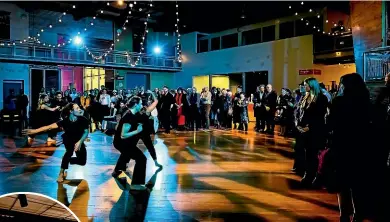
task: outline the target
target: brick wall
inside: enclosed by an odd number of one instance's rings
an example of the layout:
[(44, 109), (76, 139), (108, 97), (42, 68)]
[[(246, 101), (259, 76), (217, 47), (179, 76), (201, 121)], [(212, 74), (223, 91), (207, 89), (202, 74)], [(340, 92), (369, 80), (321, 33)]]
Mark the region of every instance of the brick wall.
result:
[(381, 46), (382, 44), (382, 1), (350, 1), (352, 34), (353, 35), (354, 53), (357, 73), (363, 75), (363, 53), (369, 49)]

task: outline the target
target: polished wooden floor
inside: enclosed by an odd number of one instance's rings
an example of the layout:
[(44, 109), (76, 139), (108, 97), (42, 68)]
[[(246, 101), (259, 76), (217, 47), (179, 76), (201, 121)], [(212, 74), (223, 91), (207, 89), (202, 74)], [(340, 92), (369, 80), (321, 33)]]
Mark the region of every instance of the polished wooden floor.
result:
[(121, 176), (125, 179), (116, 180), (112, 178), (111, 174), (119, 154), (112, 146), (112, 138), (98, 132), (90, 134), (91, 141), (87, 143), (88, 159), (86, 166), (70, 166), (68, 180), (63, 184), (57, 184), (56, 180), (62, 156), (64, 152), (64, 147), (42, 147), (43, 140), (37, 141), (32, 148), (20, 148), (23, 141), (4, 138), (0, 139), (0, 194), (18, 191), (38, 192), (55, 198), (67, 205), (83, 221), (237, 221), (338, 221), (337, 197), (324, 191), (302, 189), (299, 184), (300, 178), (289, 171), (292, 166), (292, 156), (291, 141), (277, 136), (273, 137), (252, 132), (244, 133), (240, 132), (215, 130), (210, 132), (181, 132), (168, 135), (160, 135), (154, 140), (159, 161), (164, 165), (163, 171), (157, 172), (149, 153), (144, 151), (148, 159), (147, 178), (156, 183), (151, 193), (128, 193), (131, 172)]

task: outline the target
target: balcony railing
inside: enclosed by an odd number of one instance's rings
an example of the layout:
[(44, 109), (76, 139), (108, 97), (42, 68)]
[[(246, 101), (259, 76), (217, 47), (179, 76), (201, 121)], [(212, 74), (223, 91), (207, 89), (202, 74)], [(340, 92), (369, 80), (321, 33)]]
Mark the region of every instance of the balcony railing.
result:
[(363, 57), (364, 61), (364, 68), (363, 66), (364, 77), (365, 81), (373, 81), (380, 80), (384, 79), (385, 75), (390, 71), (390, 47), (382, 47), (374, 49), (368, 51), (364, 53)]
[[(100, 60), (96, 60), (83, 49), (77, 49), (57, 47), (56, 48), (33, 44), (21, 44), (1, 41), (0, 50), (0, 60), (13, 61), (21, 61), (43, 63), (48, 63), (72, 65), (88, 65), (117, 68), (127, 68), (160, 70), (171, 71), (177, 71), (181, 70), (181, 63), (174, 57), (152, 56), (144, 54), (141, 54), (139, 64), (134, 67), (131, 66), (131, 62), (136, 60), (139, 55), (138, 53), (129, 53), (127, 56), (126, 52), (118, 51), (114, 51), (109, 54)], [(100, 56), (104, 54), (104, 51), (97, 49), (90, 49), (91, 53), (96, 56)]]

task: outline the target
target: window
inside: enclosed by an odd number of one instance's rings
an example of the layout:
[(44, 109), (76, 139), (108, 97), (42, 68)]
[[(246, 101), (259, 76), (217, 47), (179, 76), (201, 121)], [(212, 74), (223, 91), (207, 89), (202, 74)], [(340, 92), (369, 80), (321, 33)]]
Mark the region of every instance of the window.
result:
[(10, 39), (10, 14), (9, 12), (1, 11), (0, 12), (0, 39)]
[(275, 39), (275, 27), (274, 25), (272, 26), (264, 27), (263, 30), (263, 42), (274, 41)]
[(281, 23), (279, 26), (279, 39), (282, 39), (294, 37), (294, 22), (284, 22), (286, 23)]
[(242, 41), (243, 41), (242, 45), (248, 45), (252, 44), (261, 43), (261, 35), (262, 31), (260, 27), (259, 29), (257, 29), (246, 31), (242, 33)]
[(198, 47), (197, 51), (198, 53), (207, 52), (208, 50), (208, 39), (204, 39), (202, 40), (198, 40)]
[(222, 36), (222, 49), (230, 48), (235, 47), (239, 46), (238, 45), (238, 33), (234, 33), (236, 34), (233, 34)]
[(219, 37), (215, 37), (217, 38), (212, 38), (211, 41), (211, 48), (212, 52), (214, 50), (219, 50), (220, 48), (220, 42), (221, 38)]

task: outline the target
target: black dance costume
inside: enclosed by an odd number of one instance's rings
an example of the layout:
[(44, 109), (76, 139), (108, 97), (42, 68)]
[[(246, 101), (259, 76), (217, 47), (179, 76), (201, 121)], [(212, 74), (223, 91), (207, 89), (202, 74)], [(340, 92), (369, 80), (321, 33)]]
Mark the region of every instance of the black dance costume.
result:
[(64, 132), (62, 135), (63, 141), (64, 147), (65, 145), (66, 152), (63, 157), (61, 165), (61, 169), (68, 169), (69, 164), (85, 165), (87, 158), (87, 153), (85, 144), (83, 143), (78, 151), (76, 151), (76, 157), (72, 157), (74, 151), (74, 147), (77, 142), (81, 139), (85, 131), (85, 130), (89, 130), (89, 123), (88, 119), (82, 116), (78, 116), (76, 121), (71, 121), (68, 117), (58, 122), (57, 123), (58, 127), (62, 128)]

